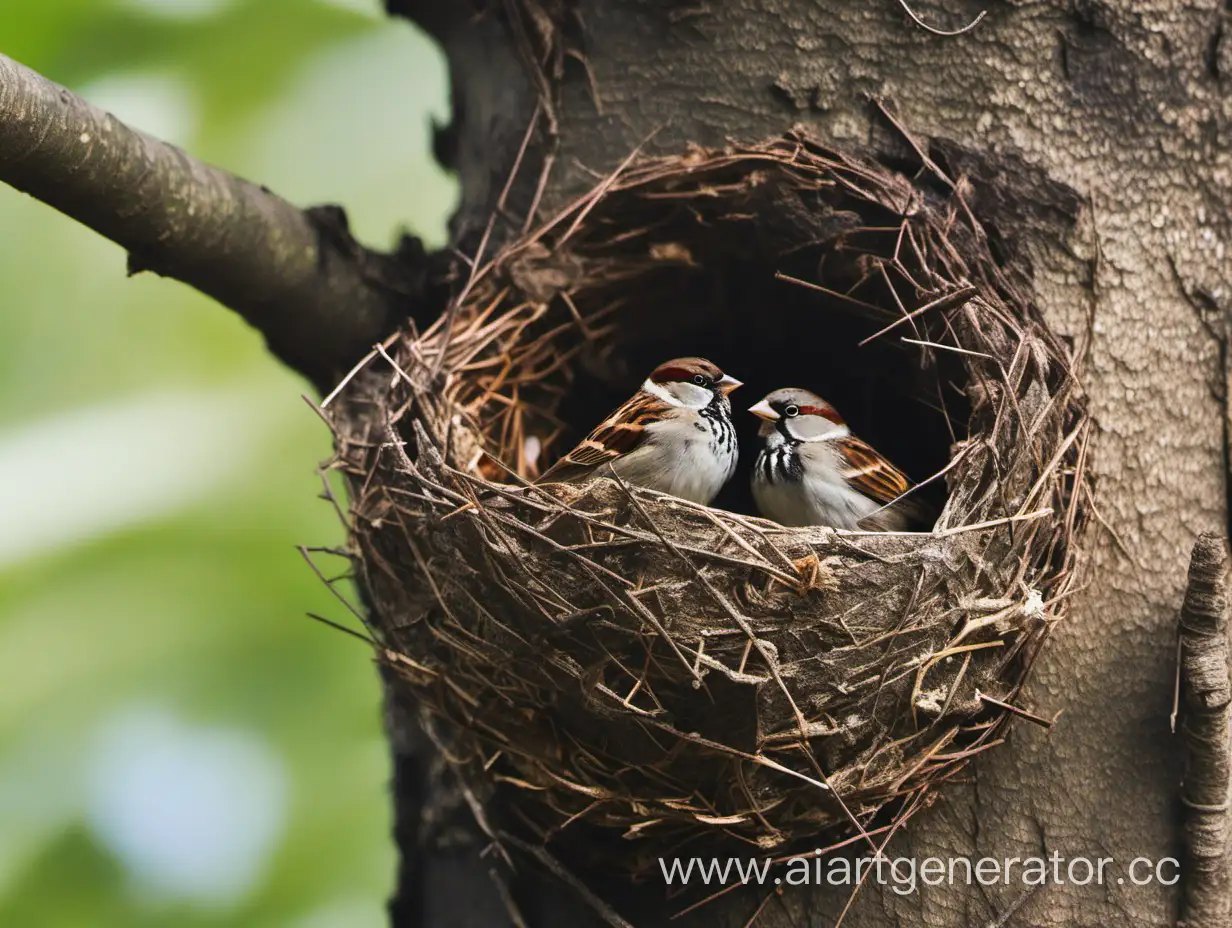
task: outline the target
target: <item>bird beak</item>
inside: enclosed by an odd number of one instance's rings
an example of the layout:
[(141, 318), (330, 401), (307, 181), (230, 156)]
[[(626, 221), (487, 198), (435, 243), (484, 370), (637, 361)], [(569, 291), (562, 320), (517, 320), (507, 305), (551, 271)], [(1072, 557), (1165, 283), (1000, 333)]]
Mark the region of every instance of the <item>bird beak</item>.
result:
[(751, 407), (748, 411), (759, 418), (769, 422), (773, 422), (779, 420), (780, 416), (769, 404), (766, 400), (763, 400)]
[(742, 382), (728, 375), (724, 375), (722, 379), (717, 382), (716, 386), (719, 391), (725, 395), (729, 394), (742, 385)]

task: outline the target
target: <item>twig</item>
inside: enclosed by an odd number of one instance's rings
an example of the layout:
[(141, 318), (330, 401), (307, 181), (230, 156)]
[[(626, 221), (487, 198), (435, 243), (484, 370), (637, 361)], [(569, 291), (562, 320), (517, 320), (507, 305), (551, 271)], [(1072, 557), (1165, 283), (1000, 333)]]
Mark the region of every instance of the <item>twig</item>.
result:
[[(925, 794), (921, 792), (912, 800), (910, 804), (897, 815), (889, 831), (882, 842), (876, 849), (873, 859), (881, 859), (886, 847), (900, 828), (913, 816), (920, 806)], [(868, 876), (869, 870), (865, 869), (849, 896), (835, 923), (835, 928), (841, 928), (842, 923), (856, 899)]]
[(900, 340), (906, 343), (938, 349), (946, 350), (965, 355), (982, 358), (989, 360), (996, 361), (994, 357), (986, 353), (963, 348), (958, 346), (942, 344), (926, 340), (914, 339), (904, 336)]
[(877, 306), (831, 289), (819, 284), (801, 279), (776, 270), (775, 279), (779, 280), (819, 292), (831, 297), (869, 311), (876, 314), (889, 315), (889, 311), (884, 307)]
[(744, 924), (741, 928), (751, 928), (756, 922), (763, 912), (768, 903), (776, 894), (776, 890), (770, 890), (765, 895), (752, 915)]
[(605, 922), (613, 928), (633, 928), (633, 926), (612, 909), (609, 905), (593, 893), (583, 881), (566, 868), (542, 846), (534, 845), (507, 833), (501, 833), (500, 839), (530, 855), (555, 876), (575, 891), (588, 906)]
[(488, 874), (496, 889), (497, 893), (514, 928), (529, 928), (513, 896), (507, 881), (502, 873), (497, 868), (493, 867), (488, 869)]
[(385, 336), (407, 312), (408, 299), (421, 289), (413, 269), (395, 257), (365, 250), (351, 237), (341, 208), (301, 210), (264, 188), (196, 160), (179, 149), (137, 131), (10, 58), (0, 55), (0, 180), (44, 202), (127, 249), (130, 273), (147, 270), (185, 282), (237, 312), (264, 335), (271, 351), (290, 367), (307, 375), (323, 391), (374, 343)]
[(1228, 606), (1227, 589), (1228, 553), (1225, 539), (1213, 534), (1203, 534), (1195, 544), (1191, 557), (1187, 589), (1179, 618), (1181, 658), (1178, 668), (1183, 696), (1182, 736), (1184, 741), (1185, 765), (1181, 798), (1184, 809), (1184, 836), (1189, 863), (1182, 870), (1183, 884), (1181, 922), (1189, 928), (1212, 928), (1229, 924), (1230, 906), (1227, 856), (1230, 769), (1228, 723), (1232, 688), (1229, 681), (1226, 629)]
[[(954, 182), (930, 156), (927, 144), (915, 138), (890, 110), (881, 98), (874, 96), (871, 100), (885, 118), (915, 152), (925, 167), (952, 189), (956, 187)], [(898, 0), (917, 24), (926, 29), (942, 35), (923, 23), (907, 6), (904, 0)], [(973, 28), (980, 20), (976, 19), (969, 28)], [(980, 19), (985, 15), (981, 12)]]
[(449, 348), (457, 315), (473, 288), (489, 269), (483, 263), (488, 244), (494, 229), (497, 217), (503, 213), (508, 196), (519, 173), (522, 163), (543, 111), (543, 99), (536, 106), (526, 128), (523, 138), (498, 199), (496, 207), (490, 214), (474, 257), (469, 260), (471, 271), (461, 291), (446, 310), (445, 333), (436, 359), (432, 369), (432, 376), (436, 377), (439, 373)]
[(939, 29), (928, 24), (915, 13), (905, 0), (898, 0), (899, 4), (917, 26), (934, 35), (945, 37), (955, 37), (966, 33), (974, 29), (987, 16), (987, 10), (982, 11), (967, 25), (957, 30), (949, 31)]
[(360, 358), (351, 368), (333, 387), (320, 403), (320, 408), (325, 409), (344, 390), (347, 385), (377, 354), (377, 349), (374, 347)]
[(936, 309), (942, 312), (959, 307), (977, 294), (978, 290), (973, 286), (966, 286), (933, 300), (902, 316), (883, 328), (859, 342), (857, 347), (862, 347), (900, 325), (917, 317), (928, 311)]
[(975, 695), (977, 699), (1003, 709), (1011, 713), (1034, 723), (1046, 729), (1050, 729), (1054, 725), (1054, 720), (1050, 720), (1004, 701), (997, 699), (977, 690)]

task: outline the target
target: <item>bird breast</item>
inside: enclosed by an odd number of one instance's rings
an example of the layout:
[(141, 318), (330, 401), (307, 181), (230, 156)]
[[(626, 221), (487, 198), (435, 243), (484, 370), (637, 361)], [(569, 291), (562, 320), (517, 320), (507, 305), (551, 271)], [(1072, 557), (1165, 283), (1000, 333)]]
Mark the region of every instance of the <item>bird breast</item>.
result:
[(647, 440), (641, 448), (613, 462), (613, 468), (626, 481), (693, 501), (708, 504), (735, 472), (737, 457), (737, 446), (734, 429), (728, 417), (721, 414), (709, 415), (705, 412), (683, 412), (647, 426)]
[(814, 442), (806, 444), (784, 443), (765, 449), (756, 463), (752, 482), (755, 500), (764, 515), (785, 526), (825, 525), (846, 529), (858, 529), (860, 521), (878, 510), (879, 504), (848, 485), (841, 475), (837, 452), (827, 442)]

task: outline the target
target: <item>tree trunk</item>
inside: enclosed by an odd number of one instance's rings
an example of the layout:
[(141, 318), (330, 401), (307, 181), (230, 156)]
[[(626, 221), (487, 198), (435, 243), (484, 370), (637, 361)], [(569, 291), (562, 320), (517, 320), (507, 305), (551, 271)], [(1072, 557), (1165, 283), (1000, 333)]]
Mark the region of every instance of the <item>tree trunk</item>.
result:
[[(454, 122), (438, 136), (438, 155), (459, 172), (464, 197), (454, 227), (456, 244), (473, 254), (514, 164), (537, 104), (550, 116), (524, 155), (494, 241), (520, 226), (546, 156), (555, 155), (540, 207), (546, 215), (617, 166), (637, 145), (654, 154), (773, 137), (799, 122), (836, 147), (894, 152), (904, 139), (872, 101), (876, 100), (952, 174), (971, 177), (982, 214), (1033, 276), (1036, 296), (1050, 323), (1087, 355), (1086, 384), (1098, 428), (1094, 458), (1101, 528), (1088, 536), (1087, 581), (1038, 665), (1023, 700), (1035, 713), (1060, 717), (1050, 731), (1018, 724), (1005, 745), (982, 756), (891, 844), (890, 857), (1112, 858), (1104, 883), (1059, 882), (927, 887), (906, 896), (870, 880), (843, 919), (846, 926), (1161, 925), (1175, 921), (1181, 885), (1133, 885), (1127, 873), (1131, 860), (1179, 857), (1181, 746), (1169, 728), (1176, 670), (1176, 623), (1191, 545), (1201, 531), (1226, 531), (1226, 336), (1232, 205), (1232, 41), (1225, 37), (1231, 13), (1221, 0), (1137, 3), (1120, 0), (993, 4), (982, 22), (958, 37), (922, 29), (895, 0), (735, 0), (693, 4), (660, 0), (591, 0), (473, 5), (390, 0), (391, 10), (419, 21), (443, 43), (454, 81)], [(505, 893), (531, 927), (606, 923), (580, 891), (546, 875), (526, 858), (509, 874), (487, 857), (467, 807), (404, 712), (391, 706), (399, 841), (405, 862), (393, 911), (395, 926), (511, 925)], [(744, 925), (756, 910), (762, 927), (834, 924), (849, 899), (847, 887), (800, 887), (777, 894), (741, 888), (670, 924)], [(605, 886), (599, 895), (633, 925), (666, 925), (677, 910), (661, 887), (633, 891)], [(956, 1), (915, 11), (934, 26), (961, 27), (979, 8)]]

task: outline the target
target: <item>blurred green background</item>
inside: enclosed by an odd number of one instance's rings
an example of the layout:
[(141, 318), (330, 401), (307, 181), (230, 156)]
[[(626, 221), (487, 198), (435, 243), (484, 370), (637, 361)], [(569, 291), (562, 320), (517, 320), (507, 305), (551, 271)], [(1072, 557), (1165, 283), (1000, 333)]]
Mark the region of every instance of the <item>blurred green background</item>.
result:
[[(300, 398), (309, 388), (266, 356), (260, 339), (233, 315), (181, 285), (147, 275), (125, 279), (123, 251), (38, 203), (0, 185), (0, 926), (270, 926), (359, 928), (382, 925), (394, 867), (386, 789), (389, 774), (374, 670), (363, 646), (304, 617), (308, 610), (346, 620), (294, 547), (337, 544), (343, 536), (314, 469), (330, 452), (325, 429)], [(455, 194), (453, 182), (430, 161), (429, 115), (446, 116), (447, 78), (438, 50), (407, 23), (387, 19), (372, 0), (0, 0), (0, 49), (131, 123), (305, 204), (345, 204), (360, 240), (385, 247), (403, 227), (439, 246)]]

